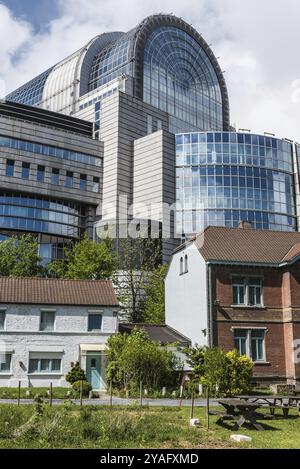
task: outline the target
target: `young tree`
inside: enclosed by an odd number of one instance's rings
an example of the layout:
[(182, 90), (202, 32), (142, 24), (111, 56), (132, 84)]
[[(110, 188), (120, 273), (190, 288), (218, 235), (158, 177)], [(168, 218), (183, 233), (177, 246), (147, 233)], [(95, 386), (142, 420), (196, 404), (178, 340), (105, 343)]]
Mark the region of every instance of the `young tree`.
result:
[(36, 239), (30, 235), (23, 235), (19, 237), (14, 236), (0, 243), (0, 276), (21, 277), (35, 277), (43, 274), (43, 269), (40, 263), (41, 259), (38, 252), (38, 244)]
[(113, 252), (111, 240), (107, 240), (97, 243), (89, 239), (86, 234), (84, 239), (65, 249), (65, 259), (54, 261), (48, 265), (48, 271), (50, 276), (68, 279), (90, 279), (94, 280), (107, 279), (111, 278), (115, 271), (117, 266), (117, 260), (116, 256)]
[(161, 324), (165, 323), (165, 279), (168, 267), (166, 266), (158, 266), (150, 275), (148, 281), (145, 288), (145, 301), (143, 307), (143, 323)]
[(120, 245), (119, 262), (119, 270), (118, 275), (115, 280), (119, 293), (120, 303), (125, 314), (130, 321), (136, 323), (142, 322), (143, 318), (143, 309), (145, 298), (145, 293), (149, 278), (154, 269), (158, 266), (161, 260), (161, 252), (159, 240), (145, 239), (141, 237), (136, 239), (128, 239), (121, 241)]
[(130, 390), (138, 390), (141, 381), (149, 390), (159, 390), (163, 386), (173, 385), (176, 373), (180, 369), (181, 364), (175, 354), (163, 347), (157, 342), (151, 340), (145, 331), (134, 329), (130, 335), (120, 333), (109, 338), (108, 343), (108, 365), (106, 371), (106, 376), (108, 381), (112, 381), (114, 386), (120, 389), (125, 386), (125, 382)]

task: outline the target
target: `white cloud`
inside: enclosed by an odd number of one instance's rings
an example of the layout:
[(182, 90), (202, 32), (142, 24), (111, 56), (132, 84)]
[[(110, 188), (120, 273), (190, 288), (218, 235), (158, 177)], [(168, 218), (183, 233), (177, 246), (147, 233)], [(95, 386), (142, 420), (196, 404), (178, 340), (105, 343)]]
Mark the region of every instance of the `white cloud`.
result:
[(244, 0), (240, 2), (233, 0), (147, 0), (141, 2), (136, 0), (59, 0), (59, 17), (48, 25), (47, 31), (35, 35), (29, 25), (12, 17), (4, 6), (0, 4), (0, 77), (9, 84), (9, 89), (13, 89), (60, 60), (80, 47), (92, 37), (102, 32), (112, 30), (128, 30), (149, 14), (160, 12), (176, 14), (194, 26), (212, 46), (216, 56), (220, 56), (221, 67), (226, 71), (225, 76), (229, 89), (231, 108), (231, 120), (239, 127), (246, 127), (258, 132), (273, 131), (279, 136), (294, 138), (300, 141), (300, 127), (297, 120), (300, 110), (298, 80), (300, 80), (300, 68), (297, 56), (300, 33), (299, 23), (300, 5), (299, 0)]

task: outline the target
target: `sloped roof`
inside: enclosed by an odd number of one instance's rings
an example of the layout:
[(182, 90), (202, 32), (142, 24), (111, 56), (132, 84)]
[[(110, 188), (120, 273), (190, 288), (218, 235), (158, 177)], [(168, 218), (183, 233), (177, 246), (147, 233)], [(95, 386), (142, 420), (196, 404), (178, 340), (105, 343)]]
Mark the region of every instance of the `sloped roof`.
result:
[(52, 279), (38, 278), (22, 278), (0, 277), (0, 303), (4, 304), (9, 303), (27, 304), (66, 305), (108, 306), (118, 306), (118, 302), (111, 281), (75, 280)]
[(208, 227), (193, 240), (193, 241), (201, 254), (206, 261), (235, 262), (259, 264), (280, 264), (286, 262), (292, 262), (300, 253), (300, 232), (288, 232), (266, 231), (242, 228)]
[(119, 323), (119, 332), (127, 333), (129, 334), (136, 328), (145, 330), (149, 336), (151, 340), (157, 341), (164, 345), (168, 344), (177, 343), (183, 346), (189, 346), (192, 341), (177, 331), (166, 325), (148, 324)]

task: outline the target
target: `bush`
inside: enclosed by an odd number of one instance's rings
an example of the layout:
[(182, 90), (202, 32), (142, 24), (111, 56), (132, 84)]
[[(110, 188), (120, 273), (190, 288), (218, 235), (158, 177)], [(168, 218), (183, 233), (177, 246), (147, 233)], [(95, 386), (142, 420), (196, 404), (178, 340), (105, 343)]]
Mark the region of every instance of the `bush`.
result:
[(84, 372), (80, 366), (78, 361), (75, 364), (71, 364), (71, 370), (67, 373), (66, 377), (66, 381), (73, 385), (75, 382), (83, 380), (83, 381), (87, 381), (87, 379)]
[(81, 381), (82, 383), (82, 396), (84, 397), (88, 397), (90, 392), (92, 389), (90, 383), (85, 380), (79, 381), (77, 381), (72, 384), (72, 387), (76, 394), (79, 395), (80, 393), (81, 385)]
[(200, 383), (210, 388), (211, 395), (226, 396), (231, 396), (249, 393), (251, 389), (251, 383), (253, 363), (247, 356), (240, 356), (236, 349), (227, 353), (218, 348), (202, 348), (198, 347), (193, 349), (189, 349), (185, 351), (188, 357), (188, 363), (193, 367), (192, 378), (194, 383)]

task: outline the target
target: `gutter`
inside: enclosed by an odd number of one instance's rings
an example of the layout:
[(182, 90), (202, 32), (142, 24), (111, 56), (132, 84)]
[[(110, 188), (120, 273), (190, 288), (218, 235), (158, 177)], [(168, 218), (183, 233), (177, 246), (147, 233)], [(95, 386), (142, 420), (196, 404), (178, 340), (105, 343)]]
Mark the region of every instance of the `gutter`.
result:
[(212, 293), (212, 268), (210, 264), (208, 264), (207, 276), (207, 280), (208, 302), (208, 306), (207, 311), (208, 309), (207, 326), (208, 347), (211, 348), (213, 347), (213, 314)]

